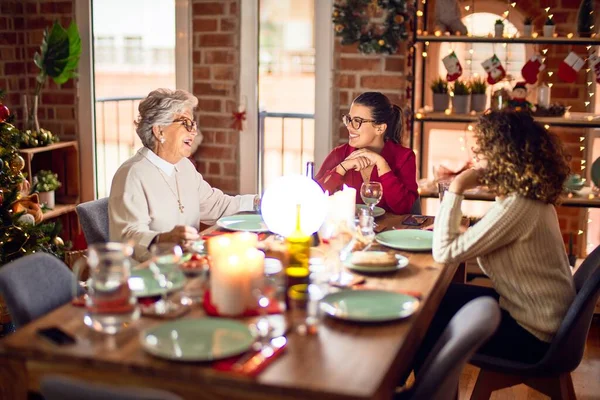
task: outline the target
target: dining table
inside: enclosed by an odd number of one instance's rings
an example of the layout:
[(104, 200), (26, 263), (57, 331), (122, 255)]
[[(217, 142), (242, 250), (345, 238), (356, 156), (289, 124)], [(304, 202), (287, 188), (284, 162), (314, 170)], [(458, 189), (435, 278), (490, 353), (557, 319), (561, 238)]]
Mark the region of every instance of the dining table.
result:
[[(458, 263), (439, 264), (434, 261), (431, 251), (413, 252), (389, 249), (375, 243), (371, 249), (393, 251), (408, 258), (408, 266), (391, 273), (364, 274), (363, 288), (417, 294), (419, 301), (418, 309), (409, 317), (382, 323), (356, 323), (321, 315), (315, 332), (309, 335), (292, 329), (286, 332), (287, 342), (284, 352), (255, 377), (215, 369), (212, 362), (184, 362), (161, 359), (150, 354), (143, 349), (140, 338), (143, 331), (164, 323), (164, 319), (143, 316), (119, 333), (112, 335), (95, 332), (84, 324), (85, 308), (66, 304), (18, 329), (0, 341), (0, 399), (25, 400), (30, 392), (39, 392), (41, 378), (50, 375), (61, 375), (89, 381), (114, 385), (164, 389), (187, 399), (334, 399), (391, 399), (402, 375), (410, 371), (414, 356), (449, 285), (454, 281), (464, 281), (464, 271), (460, 271)], [(403, 223), (407, 216), (387, 213), (376, 219), (377, 231), (401, 229), (421, 229), (434, 223), (432, 216), (419, 226), (408, 226)], [(55, 345), (37, 335), (37, 329), (56, 326), (76, 338), (74, 344), (63, 346)], [(179, 318), (204, 318), (206, 314), (202, 305), (192, 305), (190, 311)], [(220, 228), (215, 226), (207, 229), (203, 234), (215, 234)], [(250, 319), (239, 318), (243, 322), (251, 323)]]

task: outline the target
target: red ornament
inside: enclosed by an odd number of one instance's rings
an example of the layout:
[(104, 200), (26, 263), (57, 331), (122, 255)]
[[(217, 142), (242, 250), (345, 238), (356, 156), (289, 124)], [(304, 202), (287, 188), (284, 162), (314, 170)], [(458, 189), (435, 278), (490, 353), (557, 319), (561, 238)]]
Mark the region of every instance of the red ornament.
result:
[(231, 128), (236, 130), (238, 131), (242, 131), (243, 129), (243, 123), (246, 119), (246, 111), (242, 111), (238, 112), (234, 112), (232, 113), (234, 120), (234, 121), (231, 126)]
[(0, 123), (5, 122), (8, 118), (10, 115), (10, 111), (7, 106), (6, 106), (1, 103), (0, 104)]

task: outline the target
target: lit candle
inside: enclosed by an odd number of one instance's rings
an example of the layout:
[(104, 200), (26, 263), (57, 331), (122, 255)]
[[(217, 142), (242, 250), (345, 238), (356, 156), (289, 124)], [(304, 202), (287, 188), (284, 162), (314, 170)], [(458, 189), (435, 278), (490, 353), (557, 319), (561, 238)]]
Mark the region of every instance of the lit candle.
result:
[[(228, 257), (226, 262), (218, 264), (219, 274), (218, 282), (215, 289), (219, 294), (217, 297), (219, 303), (215, 305), (220, 315), (234, 316), (242, 314), (246, 308), (248, 300), (248, 293), (250, 285), (247, 274), (244, 274), (243, 260), (239, 255), (234, 253)], [(211, 275), (211, 280), (214, 278)]]

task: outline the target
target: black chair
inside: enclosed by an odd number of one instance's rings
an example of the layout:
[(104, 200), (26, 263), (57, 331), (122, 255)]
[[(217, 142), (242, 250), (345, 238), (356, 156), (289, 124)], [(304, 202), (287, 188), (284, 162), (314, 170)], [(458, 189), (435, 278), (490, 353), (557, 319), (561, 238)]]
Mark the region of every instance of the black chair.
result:
[(97, 243), (105, 243), (109, 241), (109, 227), (108, 204), (108, 197), (80, 204), (76, 206), (76, 211), (78, 215), (87, 244), (89, 245)]
[(115, 387), (81, 381), (61, 376), (49, 376), (42, 379), (40, 385), (41, 393), (45, 400), (82, 400), (80, 399), (92, 400), (182, 400), (182, 398), (171, 393), (161, 390), (132, 387), (115, 388)]
[(496, 300), (490, 297), (481, 297), (471, 301), (461, 308), (452, 319), (447, 327), (427, 358), (415, 379), (415, 383), (409, 390), (399, 393), (395, 396), (395, 400), (436, 400), (455, 399), (457, 394), (460, 375), (464, 367), (472, 355), (496, 330), (500, 322), (501, 316), (500, 310)]
[(549, 396), (553, 399), (576, 399), (570, 372), (576, 369), (581, 361), (595, 306), (600, 294), (600, 245), (584, 260), (574, 276), (575, 287), (577, 294), (566, 315), (545, 356), (537, 364), (529, 364), (506, 360), (499, 358), (476, 354), (470, 362), (481, 368), (471, 399), (489, 399), (491, 392), (523, 383)]
[[(71, 270), (59, 259), (52, 255), (45, 253), (36, 253), (16, 260), (0, 268), (0, 291), (6, 303), (14, 324), (18, 328), (64, 304), (69, 302), (73, 295), (73, 290), (76, 280)], [(83, 293), (82, 289), (78, 286), (79, 295)]]

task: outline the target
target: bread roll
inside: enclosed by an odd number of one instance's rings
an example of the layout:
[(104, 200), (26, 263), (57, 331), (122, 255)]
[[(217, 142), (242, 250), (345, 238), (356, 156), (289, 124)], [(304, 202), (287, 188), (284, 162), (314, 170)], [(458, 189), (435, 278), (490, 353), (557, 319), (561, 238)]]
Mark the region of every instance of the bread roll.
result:
[(398, 261), (394, 253), (390, 252), (368, 252), (359, 251), (352, 253), (351, 258), (351, 263), (355, 265), (366, 266), (395, 266), (398, 262)]

